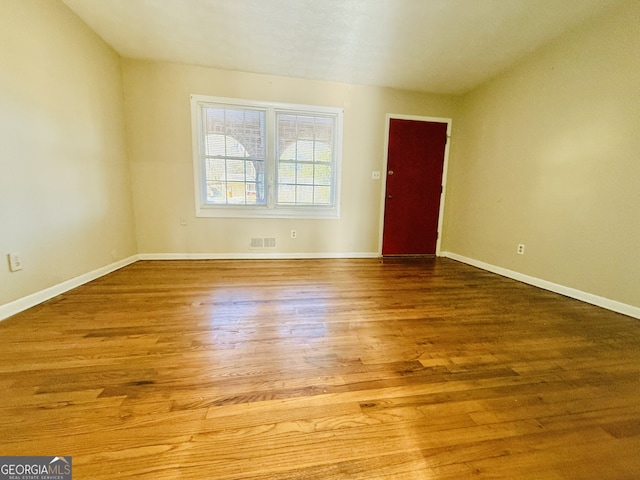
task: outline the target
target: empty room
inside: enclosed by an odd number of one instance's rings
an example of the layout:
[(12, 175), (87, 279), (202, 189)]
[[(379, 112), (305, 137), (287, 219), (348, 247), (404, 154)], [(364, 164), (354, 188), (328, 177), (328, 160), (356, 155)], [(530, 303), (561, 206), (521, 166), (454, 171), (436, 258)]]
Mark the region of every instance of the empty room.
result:
[(0, 479), (369, 479), (640, 479), (640, 1), (629, 0), (0, 0), (0, 451)]

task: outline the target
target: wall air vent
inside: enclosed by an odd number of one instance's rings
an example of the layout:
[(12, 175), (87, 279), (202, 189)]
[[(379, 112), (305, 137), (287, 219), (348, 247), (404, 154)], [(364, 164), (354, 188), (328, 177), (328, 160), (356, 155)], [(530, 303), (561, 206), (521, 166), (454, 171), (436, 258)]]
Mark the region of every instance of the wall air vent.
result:
[(276, 238), (270, 237), (266, 237), (264, 238), (251, 238), (250, 245), (251, 248), (276, 248)]

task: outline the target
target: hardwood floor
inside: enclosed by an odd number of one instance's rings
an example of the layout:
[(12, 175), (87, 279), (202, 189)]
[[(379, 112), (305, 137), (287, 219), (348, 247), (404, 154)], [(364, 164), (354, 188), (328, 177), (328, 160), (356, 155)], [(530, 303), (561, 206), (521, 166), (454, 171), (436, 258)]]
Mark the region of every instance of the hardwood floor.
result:
[(640, 321), (444, 259), (384, 262), (368, 260), (185, 261), (138, 262), (0, 323), (0, 455), (72, 455), (75, 479), (325, 479), (640, 479)]

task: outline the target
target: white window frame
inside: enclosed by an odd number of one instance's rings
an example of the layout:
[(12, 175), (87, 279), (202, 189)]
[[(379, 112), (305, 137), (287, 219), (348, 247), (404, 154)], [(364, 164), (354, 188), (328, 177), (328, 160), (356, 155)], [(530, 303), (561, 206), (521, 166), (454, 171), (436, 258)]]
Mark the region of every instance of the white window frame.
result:
[[(191, 99), (192, 140), (196, 217), (265, 218), (290, 218), (335, 219), (340, 218), (340, 204), (343, 116), (343, 109), (334, 107), (302, 105), (200, 95), (192, 94)], [(234, 107), (264, 109), (266, 113), (266, 150), (267, 154), (265, 179), (266, 205), (212, 205), (205, 201), (206, 195), (204, 163), (204, 135), (200, 107), (207, 104), (224, 105)], [(334, 147), (334, 161), (332, 205), (305, 205), (285, 206), (277, 204), (276, 116), (276, 112), (283, 112), (306, 115), (335, 116)]]

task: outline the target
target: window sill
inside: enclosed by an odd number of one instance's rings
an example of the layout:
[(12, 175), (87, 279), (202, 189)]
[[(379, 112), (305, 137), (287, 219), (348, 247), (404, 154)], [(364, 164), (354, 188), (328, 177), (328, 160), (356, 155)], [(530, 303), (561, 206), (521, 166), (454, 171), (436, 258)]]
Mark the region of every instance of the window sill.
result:
[(196, 217), (213, 218), (278, 218), (282, 219), (286, 218), (307, 219), (340, 219), (340, 214), (339, 209), (335, 207), (315, 207), (311, 208), (301, 207), (290, 208), (284, 207), (269, 208), (265, 207), (243, 206), (226, 207), (222, 206), (205, 206), (201, 205), (196, 210)]

